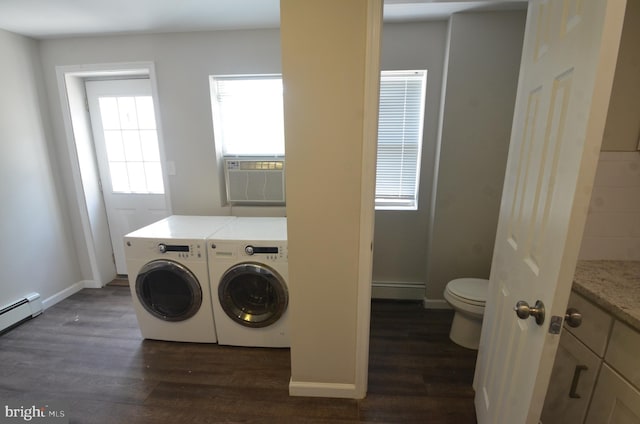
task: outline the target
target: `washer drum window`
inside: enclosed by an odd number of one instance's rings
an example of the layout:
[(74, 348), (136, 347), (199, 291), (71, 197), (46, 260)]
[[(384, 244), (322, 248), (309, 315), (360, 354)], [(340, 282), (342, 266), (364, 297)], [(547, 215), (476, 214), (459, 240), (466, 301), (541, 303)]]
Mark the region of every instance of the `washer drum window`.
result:
[(136, 292), (139, 300), (145, 309), (154, 316), (165, 321), (183, 321), (189, 319), (198, 312), (202, 303), (202, 289), (195, 275), (186, 267), (178, 263), (166, 260), (156, 260), (148, 263), (141, 269), (136, 278)]
[(250, 263), (243, 263), (231, 267), (222, 277), (218, 289), (219, 300), (223, 309), (230, 318), (241, 325), (254, 328), (266, 327), (278, 321), (288, 307), (288, 293), (286, 285), (282, 277), (274, 270), (262, 264)]

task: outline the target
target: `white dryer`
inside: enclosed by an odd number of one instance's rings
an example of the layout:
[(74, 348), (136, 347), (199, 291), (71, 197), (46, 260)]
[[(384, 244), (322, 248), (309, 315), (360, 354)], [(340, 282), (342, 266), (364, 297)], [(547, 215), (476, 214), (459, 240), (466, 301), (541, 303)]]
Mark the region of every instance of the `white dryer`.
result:
[(286, 218), (266, 218), (238, 217), (227, 226), (210, 237), (207, 244), (210, 269), (210, 279), (214, 315), (219, 344), (255, 347), (290, 347), (288, 327), (288, 259)]
[(206, 237), (233, 221), (234, 217), (183, 216), (174, 215), (126, 235), (124, 239), (127, 268), (132, 298), (142, 336), (149, 339), (187, 342), (216, 343), (217, 339), (211, 303), (206, 246)]

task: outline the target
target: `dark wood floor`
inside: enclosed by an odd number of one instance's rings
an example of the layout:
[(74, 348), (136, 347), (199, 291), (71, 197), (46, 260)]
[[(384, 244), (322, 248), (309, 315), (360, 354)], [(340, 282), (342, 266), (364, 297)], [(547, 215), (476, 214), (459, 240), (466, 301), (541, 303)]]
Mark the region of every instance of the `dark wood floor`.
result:
[(85, 289), (49, 309), (42, 315), (0, 336), (0, 402), (64, 402), (71, 423), (190, 423), (475, 423), (472, 383), (475, 352), (457, 346), (448, 340), (448, 330), (452, 317), (451, 311), (425, 311), (419, 303), (374, 301), (372, 306), (369, 387), (367, 398), (359, 400), (289, 397), (290, 360), (288, 349), (244, 348), (141, 340), (128, 288), (124, 287), (107, 287), (102, 289)]

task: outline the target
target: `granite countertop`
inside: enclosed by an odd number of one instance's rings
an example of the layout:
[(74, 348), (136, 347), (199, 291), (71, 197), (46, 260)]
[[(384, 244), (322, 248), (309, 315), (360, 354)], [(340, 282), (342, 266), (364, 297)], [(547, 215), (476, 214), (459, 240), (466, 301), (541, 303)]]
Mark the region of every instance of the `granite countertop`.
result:
[(627, 324), (640, 331), (640, 261), (589, 260), (589, 261), (578, 261), (574, 278), (573, 290), (580, 294), (609, 313), (615, 318)]

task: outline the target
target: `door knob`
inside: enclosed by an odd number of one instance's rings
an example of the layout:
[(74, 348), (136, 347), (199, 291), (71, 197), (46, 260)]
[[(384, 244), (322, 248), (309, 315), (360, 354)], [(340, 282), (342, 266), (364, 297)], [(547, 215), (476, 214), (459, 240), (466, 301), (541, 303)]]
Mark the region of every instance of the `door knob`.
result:
[(568, 308), (566, 312), (565, 319), (565, 323), (571, 327), (575, 328), (580, 326), (582, 322), (582, 316), (580, 312), (576, 309), (574, 308)]
[(514, 309), (517, 315), (521, 319), (526, 319), (533, 315), (537, 324), (541, 326), (544, 322), (545, 316), (545, 308), (543, 302), (539, 300), (537, 300), (535, 305), (531, 308), (526, 301), (518, 301)]

